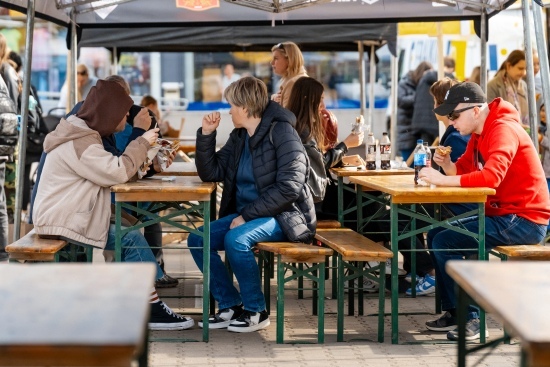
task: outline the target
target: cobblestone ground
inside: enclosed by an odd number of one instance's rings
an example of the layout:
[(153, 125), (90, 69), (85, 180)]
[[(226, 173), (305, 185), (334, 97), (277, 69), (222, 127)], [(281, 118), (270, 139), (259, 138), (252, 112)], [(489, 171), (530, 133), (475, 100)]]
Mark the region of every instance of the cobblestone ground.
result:
[[(339, 367), (358, 366), (393, 366), (397, 367), (412, 366), (426, 367), (455, 366), (457, 361), (457, 344), (448, 342), (444, 334), (427, 331), (424, 326), (425, 321), (434, 317), (435, 297), (400, 298), (400, 312), (406, 314), (399, 317), (400, 345), (391, 345), (390, 316), (385, 317), (385, 343), (376, 342), (377, 333), (376, 324), (377, 298), (370, 296), (365, 302), (365, 316), (345, 316), (345, 342), (336, 343), (336, 300), (326, 299), (325, 334), (325, 345), (316, 345), (317, 317), (311, 315), (311, 294), (305, 291), (305, 299), (299, 300), (295, 291), (286, 291), (285, 296), (285, 342), (290, 344), (276, 345), (275, 305), (276, 299), (276, 285), (272, 280), (271, 293), (271, 326), (258, 332), (241, 334), (220, 330), (210, 331), (210, 343), (200, 342), (203, 330), (196, 326), (190, 330), (174, 332), (151, 332), (150, 339), (178, 338), (199, 341), (195, 342), (181, 342), (151, 341), (149, 365), (154, 367), (175, 366), (331, 366)], [(200, 283), (201, 276), (187, 251), (175, 250), (165, 250), (166, 269), (170, 275), (178, 277), (185, 275), (187, 279), (181, 279), (178, 288), (159, 290), (161, 297), (178, 312), (189, 314), (198, 322), (200, 316), (194, 296), (196, 285)], [(513, 340), (511, 345), (500, 345), (487, 356), (480, 352), (468, 357), (468, 366), (519, 366), (520, 347), (517, 340)], [(502, 326), (488, 314), (489, 340), (503, 336)], [(387, 292), (386, 313), (390, 312), (390, 300)], [(327, 295), (330, 295), (330, 282), (327, 282)], [(185, 296), (189, 298), (168, 298), (168, 296)]]

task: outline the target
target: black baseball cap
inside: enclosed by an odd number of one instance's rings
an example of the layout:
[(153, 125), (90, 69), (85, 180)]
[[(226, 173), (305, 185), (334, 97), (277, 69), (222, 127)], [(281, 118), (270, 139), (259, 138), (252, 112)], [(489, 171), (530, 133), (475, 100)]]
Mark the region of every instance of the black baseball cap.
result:
[(486, 95), (478, 84), (471, 82), (462, 82), (451, 87), (448, 91), (442, 104), (433, 110), (435, 113), (441, 116), (446, 116), (456, 109), (457, 105), (461, 103), (486, 103)]

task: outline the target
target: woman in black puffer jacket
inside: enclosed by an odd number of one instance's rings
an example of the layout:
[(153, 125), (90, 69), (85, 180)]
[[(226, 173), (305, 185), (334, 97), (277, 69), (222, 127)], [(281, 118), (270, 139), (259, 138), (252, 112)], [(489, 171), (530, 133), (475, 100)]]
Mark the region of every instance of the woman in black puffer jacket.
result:
[(416, 146), (416, 139), (412, 130), (412, 119), (413, 115), (416, 90), (419, 81), (422, 77), (425, 71), (432, 69), (431, 63), (425, 61), (420, 63), (416, 69), (408, 72), (398, 83), (398, 95), (397, 100), (398, 104), (397, 119), (397, 146), (404, 160), (408, 158)]
[[(224, 95), (231, 106), (230, 112), (235, 128), (231, 133), (226, 144), (216, 153), (216, 130), (220, 122), (220, 114), (216, 112), (205, 116), (197, 133), (196, 154), (196, 164), (199, 176), (203, 181), (224, 182), (224, 187), (219, 214), (220, 219), (211, 223), (211, 291), (219, 306), (219, 310), (209, 321), (210, 328), (225, 328), (237, 332), (250, 332), (269, 326), (269, 319), (265, 309), (265, 301), (261, 288), (259, 272), (251, 248), (259, 241), (288, 241), (311, 242), (315, 233), (316, 221), (313, 199), (305, 183), (308, 172), (308, 160), (302, 143), (294, 127), (295, 119), (293, 114), (276, 103), (269, 101), (265, 84), (254, 77), (244, 77), (233, 83), (225, 90)], [(240, 293), (235, 287), (217, 251), (224, 251), (239, 284)], [(202, 270), (203, 252), (199, 249), (190, 251), (198, 267)], [(192, 234), (188, 238), (188, 247), (202, 247), (202, 238)]]

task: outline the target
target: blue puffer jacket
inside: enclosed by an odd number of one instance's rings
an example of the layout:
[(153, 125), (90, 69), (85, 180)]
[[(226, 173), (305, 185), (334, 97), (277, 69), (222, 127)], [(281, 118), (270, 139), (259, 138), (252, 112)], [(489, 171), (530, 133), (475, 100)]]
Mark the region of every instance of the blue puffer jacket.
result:
[[(304, 147), (294, 127), (295, 117), (291, 112), (283, 108), (279, 104), (270, 101), (254, 134), (249, 140), (249, 146), (253, 162), (253, 172), (259, 196), (256, 200), (246, 206), (240, 213), (246, 221), (262, 217), (276, 217), (283, 230), (289, 239), (306, 243), (311, 242), (315, 233), (316, 219), (313, 200), (306, 185), (308, 162)], [(236, 175), (247, 132), (244, 128), (237, 128), (232, 131), (226, 144), (216, 153), (216, 132), (209, 135), (202, 135), (202, 127), (197, 131), (196, 154), (196, 164), (199, 176), (203, 181), (218, 182), (223, 181), (224, 185), (219, 214), (222, 217), (236, 212)], [(273, 144), (269, 137), (270, 128), (273, 121), (277, 121), (272, 132)]]

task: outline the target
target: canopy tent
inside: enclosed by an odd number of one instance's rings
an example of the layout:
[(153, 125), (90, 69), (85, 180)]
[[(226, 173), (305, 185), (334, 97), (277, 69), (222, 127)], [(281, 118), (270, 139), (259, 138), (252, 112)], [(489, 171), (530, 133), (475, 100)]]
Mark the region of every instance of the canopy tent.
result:
[[(102, 41), (101, 46), (122, 48), (131, 46), (145, 51), (144, 45), (155, 45), (157, 51), (170, 48), (182, 50), (196, 41), (195, 46), (211, 45), (221, 52), (227, 44), (237, 45), (240, 51), (254, 44), (272, 45), (283, 40), (294, 40), (306, 48), (308, 43), (317, 43), (316, 39), (332, 43), (342, 43), (346, 41), (338, 36), (348, 35), (348, 42), (374, 40), (373, 46), (389, 40), (390, 51), (395, 55), (395, 28), (385, 23), (406, 21), (474, 20), (481, 24), (481, 37), (486, 40), (486, 19), (511, 5), (515, 0), (381, 0), (340, 1), (316, 0), (224, 0), (64, 0), (46, 1), (24, 0), (0, 0), (0, 6), (26, 13), (30, 10), (27, 25), (27, 46), (24, 69), (26, 75), (30, 75), (30, 60), (32, 56), (32, 38), (35, 16), (66, 26), (72, 30), (70, 42), (72, 50), (76, 49), (77, 41), (76, 33), (81, 32), (81, 45), (96, 45)], [(22, 121), (19, 150), (21, 155), (17, 167), (17, 172), (23, 172), (30, 81), (27, 77), (23, 84), (22, 105)], [(19, 173), (17, 179), (14, 238), (18, 240), (22, 195), (22, 180)], [(360, 57), (362, 88), (364, 84), (363, 42), (358, 42)], [(354, 33), (345, 27), (355, 25), (354, 32), (366, 32), (374, 24), (383, 26), (369, 36), (365, 33)], [(313, 31), (309, 42), (305, 39), (307, 25)], [(71, 65), (75, 71), (76, 61), (76, 52), (72, 52)], [(73, 100), (76, 81), (73, 75), (71, 84)], [(374, 65), (374, 48), (370, 49), (371, 66)], [(365, 101), (362, 93), (362, 109)], [(209, 29), (197, 30), (205, 27)]]

